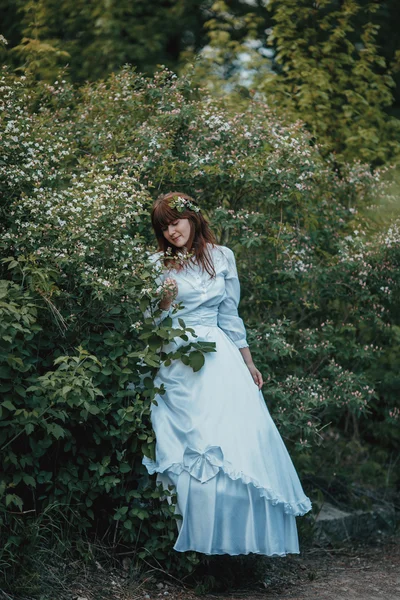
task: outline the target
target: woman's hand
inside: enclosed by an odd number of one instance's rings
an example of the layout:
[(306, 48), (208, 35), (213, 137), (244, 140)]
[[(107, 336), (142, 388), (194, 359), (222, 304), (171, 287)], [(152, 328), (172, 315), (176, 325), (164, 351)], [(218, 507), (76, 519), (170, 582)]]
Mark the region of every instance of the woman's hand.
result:
[(264, 382), (261, 374), (259, 370), (255, 367), (250, 350), (248, 346), (239, 349), (242, 355), (244, 361), (250, 372), (252, 376), (254, 381), (260, 390)]
[(169, 277), (164, 280), (163, 289), (161, 295), (161, 300), (158, 306), (163, 310), (169, 310), (172, 302), (176, 297), (178, 293), (178, 285), (175, 279)]
[(247, 365), (255, 383), (256, 383), (260, 390), (264, 382), (260, 371), (255, 367), (254, 362), (253, 364)]

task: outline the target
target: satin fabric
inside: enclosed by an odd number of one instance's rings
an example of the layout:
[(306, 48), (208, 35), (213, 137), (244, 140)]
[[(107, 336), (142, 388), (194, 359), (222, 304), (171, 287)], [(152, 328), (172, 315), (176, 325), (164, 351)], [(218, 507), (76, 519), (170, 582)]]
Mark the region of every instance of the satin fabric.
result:
[[(244, 324), (238, 313), (240, 289), (234, 253), (225, 246), (212, 247), (209, 243), (208, 248), (218, 275), (213, 279), (195, 263), (178, 272), (161, 268), (157, 279), (160, 284), (169, 275), (177, 280), (179, 291), (175, 302), (182, 302), (184, 308), (174, 315), (173, 307), (154, 320), (160, 322), (169, 315), (173, 320), (173, 325), (179, 328), (178, 317), (194, 330), (188, 340), (206, 340), (216, 342), (216, 352), (205, 354), (205, 365), (196, 372), (176, 358), (169, 366), (161, 366), (154, 381), (155, 387), (164, 384), (167, 393), (156, 396), (157, 405), (151, 404), (151, 418), (156, 437), (156, 461), (143, 457), (143, 463), (150, 474), (157, 473), (157, 480), (165, 488), (173, 483), (177, 492), (177, 512), (182, 515), (182, 521), (178, 521), (178, 535), (173, 548), (178, 551), (194, 550), (207, 554), (244, 554), (253, 553), (282, 556), (299, 551), (295, 517), (307, 513), (311, 508), (311, 502), (305, 495), (290, 457), (268, 410), (262, 393), (254, 382), (238, 348), (248, 346)], [(166, 352), (188, 343), (178, 338), (163, 347)], [(151, 255), (151, 260), (159, 262), (162, 252)], [(149, 309), (144, 316), (152, 315)]]

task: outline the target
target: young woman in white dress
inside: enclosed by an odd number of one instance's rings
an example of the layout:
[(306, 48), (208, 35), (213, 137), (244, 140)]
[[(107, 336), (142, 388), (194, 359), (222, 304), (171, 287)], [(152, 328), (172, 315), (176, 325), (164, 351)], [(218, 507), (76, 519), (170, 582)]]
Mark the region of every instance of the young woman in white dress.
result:
[[(165, 489), (171, 484), (175, 486), (177, 495), (177, 511), (183, 518), (177, 521), (178, 533), (173, 549), (181, 552), (194, 550), (208, 555), (221, 554), (235, 555), (252, 553), (283, 556), (289, 553), (299, 553), (296, 518), (311, 510), (311, 502), (305, 494), (284, 443), (270, 415), (261, 391), (263, 377), (253, 362), (246, 336), (246, 330), (238, 311), (240, 288), (234, 253), (228, 247), (219, 245), (195, 200), (184, 193), (172, 192), (159, 197), (154, 203), (151, 218), (159, 249), (148, 258), (160, 267), (157, 281), (161, 294), (155, 305), (144, 314), (151, 317), (155, 307), (162, 310), (154, 319), (156, 326), (170, 315), (174, 327), (179, 327), (178, 317), (194, 330), (188, 341), (214, 341), (217, 351), (205, 353), (205, 364), (197, 372), (178, 359), (160, 367), (154, 382), (157, 387), (163, 384), (167, 392), (156, 396), (157, 404), (152, 404), (151, 418), (156, 437), (156, 456), (154, 461), (144, 456), (143, 462), (149, 473), (157, 473), (157, 480)], [(166, 353), (187, 343), (180, 337), (162, 348)]]

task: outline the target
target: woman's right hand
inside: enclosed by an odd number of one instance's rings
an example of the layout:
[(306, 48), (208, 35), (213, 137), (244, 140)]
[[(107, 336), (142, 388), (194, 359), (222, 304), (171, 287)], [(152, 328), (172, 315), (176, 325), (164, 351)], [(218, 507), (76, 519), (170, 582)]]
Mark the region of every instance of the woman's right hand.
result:
[(165, 279), (160, 303), (159, 302), (159, 307), (163, 310), (169, 310), (172, 302), (176, 297), (178, 293), (178, 285), (175, 279), (169, 277)]

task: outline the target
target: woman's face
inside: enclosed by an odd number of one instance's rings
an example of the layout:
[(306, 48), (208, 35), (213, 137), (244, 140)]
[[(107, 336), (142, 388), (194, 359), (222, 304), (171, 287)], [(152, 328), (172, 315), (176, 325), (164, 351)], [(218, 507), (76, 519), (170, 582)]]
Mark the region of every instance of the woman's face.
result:
[(190, 219), (184, 218), (174, 220), (169, 224), (167, 228), (162, 230), (164, 237), (173, 245), (177, 247), (182, 247), (186, 245), (190, 237), (191, 230), (189, 220)]

